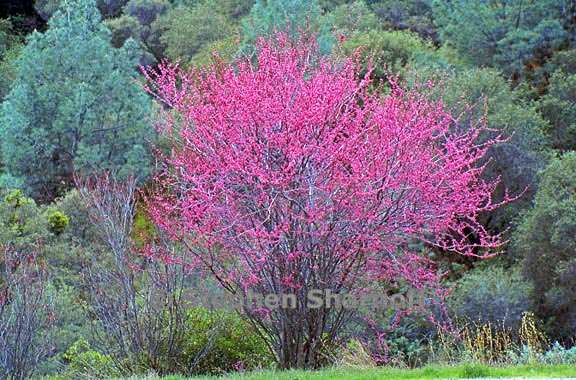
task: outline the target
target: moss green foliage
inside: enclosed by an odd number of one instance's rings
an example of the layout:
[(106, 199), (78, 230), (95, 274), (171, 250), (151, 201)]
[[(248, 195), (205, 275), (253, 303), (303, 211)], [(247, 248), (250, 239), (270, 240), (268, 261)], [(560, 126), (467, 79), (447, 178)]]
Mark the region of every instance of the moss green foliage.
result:
[(11, 190), (0, 193), (1, 198), (0, 205), (0, 241), (14, 245), (15, 248), (28, 249), (35, 247), (36, 242), (49, 238), (50, 234), (48, 230), (48, 222), (46, 218), (42, 217), (40, 209), (34, 200), (25, 196), (21, 190)]
[(236, 58), (239, 46), (239, 40), (235, 35), (224, 39), (218, 40), (202, 47), (194, 56), (190, 62), (192, 64), (196, 66), (206, 66), (216, 63), (215, 59), (230, 63)]
[(576, 213), (576, 153), (571, 152), (554, 159), (543, 171), (539, 188), (534, 201), (534, 206), (526, 213), (515, 235), (515, 248), (522, 257), (526, 275), (533, 284), (535, 300), (540, 317), (549, 316), (548, 331), (558, 337), (570, 338), (576, 328), (576, 294), (574, 290), (576, 283)]
[(11, 21), (7, 19), (0, 19), (0, 73), (3, 73), (0, 76), (0, 103), (9, 91), (16, 75), (15, 68), (15, 61), (19, 53), (21, 45), (21, 39), (15, 32)]
[(126, 41), (130, 38), (141, 41), (143, 36), (143, 27), (140, 23), (137, 18), (127, 15), (123, 15), (120, 17), (108, 20), (105, 23), (112, 33), (111, 43), (116, 48), (122, 47)]
[(85, 340), (81, 338), (68, 348), (68, 350), (63, 354), (63, 358), (67, 365), (66, 370), (58, 377), (64, 380), (71, 380), (81, 378), (109, 378), (121, 376), (115, 367), (113, 359), (109, 356), (101, 353), (92, 349), (89, 343)]
[(190, 7), (181, 6), (172, 9), (164, 16), (159, 19), (155, 24), (155, 28), (161, 30), (161, 34), (160, 41), (165, 48), (165, 53), (167, 57), (174, 61), (181, 61), (187, 63), (205, 46), (228, 36), (234, 33), (234, 27), (225, 14), (209, 1), (201, 1)]
[[(123, 7), (129, 0), (97, 0), (97, 5), (99, 10), (103, 16), (107, 18), (117, 16), (121, 13)], [(34, 7), (41, 17), (47, 20), (54, 15), (58, 8), (62, 6), (65, 0), (34, 0)]]
[(121, 49), (114, 49), (110, 43), (110, 33), (101, 22), (101, 18), (93, 0), (71, 0), (51, 18), (48, 31), (43, 34), (35, 33), (29, 37), (17, 63), (17, 77), (2, 107), (0, 122), (3, 161), (6, 171), (23, 181), (27, 192), (41, 199), (51, 199), (70, 186), (73, 170), (87, 174), (109, 169), (118, 171), (121, 176), (133, 174), (143, 178), (149, 173), (150, 163), (146, 145), (154, 140), (154, 133), (147, 121), (151, 102), (135, 81), (136, 67), (139, 56), (138, 50), (132, 42)]
[(69, 223), (69, 217), (59, 211), (53, 211), (48, 214), (48, 219), (49, 227), (50, 231), (56, 234), (61, 234)]
[(141, 248), (146, 244), (151, 242), (155, 238), (156, 234), (156, 229), (153, 222), (147, 213), (144, 205), (140, 205), (137, 209), (134, 218), (132, 232), (132, 238), (137, 246)]
[(126, 5), (124, 9), (124, 15), (133, 17), (137, 19), (142, 26), (150, 26), (159, 16), (163, 14), (169, 9), (170, 3), (166, 0), (130, 0)]
[(386, 78), (388, 73), (396, 73), (413, 60), (418, 54), (425, 53), (433, 54), (433, 46), (420, 38), (415, 34), (410, 32), (396, 31), (377, 31), (373, 30), (363, 33), (358, 33), (345, 41), (342, 46), (342, 53), (347, 55), (351, 54), (358, 49), (360, 49), (365, 68), (370, 61), (373, 69), (373, 77), (377, 80)]

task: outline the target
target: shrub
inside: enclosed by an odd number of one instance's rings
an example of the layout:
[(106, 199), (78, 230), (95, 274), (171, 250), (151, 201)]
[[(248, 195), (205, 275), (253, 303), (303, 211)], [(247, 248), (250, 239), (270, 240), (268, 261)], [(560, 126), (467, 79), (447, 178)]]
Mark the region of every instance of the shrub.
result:
[(490, 323), (495, 326), (506, 328), (516, 328), (520, 323), (524, 312), (531, 309), (530, 293), (532, 288), (529, 282), (523, 279), (519, 271), (495, 266), (489, 266), (485, 268), (478, 268), (466, 274), (457, 282), (454, 290), (448, 299), (451, 310), (455, 316), (483, 324)]
[(234, 31), (234, 27), (224, 14), (223, 14), (209, 2), (200, 2), (191, 7), (180, 6), (172, 9), (156, 21), (153, 29), (158, 29), (162, 31), (159, 38), (160, 42), (165, 46), (165, 53), (167, 57), (174, 61), (182, 61), (188, 63), (192, 58), (196, 54), (200, 51), (202, 47), (221, 39), (229, 37)]
[(549, 133), (553, 147), (563, 151), (572, 150), (576, 149), (576, 74), (566, 74), (564, 71), (558, 70), (552, 76), (549, 83), (548, 92), (541, 100), (539, 107), (543, 115), (550, 123), (550, 127), (547, 132)]
[(70, 220), (68, 216), (59, 211), (52, 211), (47, 215), (49, 226), (50, 231), (58, 235), (62, 233), (69, 223)]
[(136, 18), (142, 26), (150, 26), (157, 18), (168, 10), (170, 6), (169, 2), (165, 0), (131, 0), (125, 5), (124, 11), (125, 15)]
[[(430, 102), (418, 92), (406, 92), (396, 87), (387, 97), (369, 92), (367, 77), (359, 81), (358, 65), (351, 58), (336, 65), (321, 55), (316, 44), (305, 37), (295, 43), (286, 33), (260, 42), (256, 65), (247, 57), (236, 64), (186, 72), (170, 64), (146, 71), (150, 90), (173, 108), (163, 120), (168, 134), (180, 148), (173, 150), (161, 177), (162, 189), (149, 198), (149, 212), (156, 224), (178, 243), (185, 243), (187, 257), (196, 259), (229, 292), (242, 296), (251, 291), (260, 294), (294, 293), (298, 301), (295, 308), (244, 308), (251, 321), (266, 330), (267, 339), (274, 348), (281, 367), (317, 367), (325, 362), (324, 348), (339, 344), (339, 333), (353, 312), (329, 307), (309, 308), (305, 299), (309, 289), (343, 292), (365, 289), (366, 284), (378, 280), (389, 286), (405, 281), (418, 289), (438, 287), (437, 273), (412, 242), (433, 244), (443, 250), (481, 257), (502, 245), (499, 236), (492, 236), (476, 222), (479, 212), (495, 209), (491, 194), (499, 180), (480, 178), (482, 167), (471, 169), (482, 162), (485, 154), (500, 138), (477, 141), (477, 137), (489, 132), (481, 122), (462, 129), (440, 103)], [(175, 112), (181, 113), (183, 122), (175, 126)]]
[(378, 29), (379, 25), (375, 14), (370, 9), (363, 0), (358, 0), (347, 4), (343, 4), (337, 7), (331, 12), (324, 16), (322, 22), (328, 25), (327, 27), (334, 33), (338, 35), (343, 35), (348, 37), (358, 32), (366, 32)]
[(50, 324), (50, 316), (52, 308), (51, 299), (46, 291), (47, 279), (47, 273), (43, 264), (39, 258), (37, 251), (18, 249), (3, 241), (0, 247), (0, 379), (22, 380), (27, 379), (34, 373), (39, 362), (43, 360), (50, 351), (50, 343), (43, 340), (43, 335)]
[(68, 349), (63, 356), (64, 361), (67, 365), (65, 370), (61, 375), (62, 380), (72, 380), (81, 378), (96, 379), (110, 378), (120, 376), (120, 374), (114, 365), (113, 359), (109, 356), (101, 353), (92, 349), (90, 345), (85, 339), (81, 338), (72, 345)]
[[(240, 368), (249, 370), (261, 367), (269, 367), (274, 363), (273, 358), (265, 342), (252, 325), (235, 313), (219, 311), (212, 311), (200, 307), (190, 309), (187, 314), (186, 331), (183, 354), (180, 362), (187, 363), (197, 360), (197, 367), (192, 369), (194, 373), (210, 373), (215, 374), (229, 372)], [(202, 350), (206, 350), (205, 355), (201, 354)]]
[(576, 365), (576, 346), (571, 347), (573, 348), (568, 349), (563, 346), (558, 342), (554, 342), (552, 348), (545, 352), (541, 356), (541, 360), (543, 364), (554, 365)]
[(349, 56), (358, 48), (362, 49), (362, 58), (365, 68), (370, 60), (373, 65), (373, 77), (376, 79), (385, 79), (388, 72), (397, 72), (411, 61), (416, 54), (426, 52), (432, 53), (434, 47), (427, 42), (421, 39), (414, 33), (402, 31), (378, 31), (372, 30), (364, 33), (358, 33), (346, 40), (342, 46), (342, 54)]

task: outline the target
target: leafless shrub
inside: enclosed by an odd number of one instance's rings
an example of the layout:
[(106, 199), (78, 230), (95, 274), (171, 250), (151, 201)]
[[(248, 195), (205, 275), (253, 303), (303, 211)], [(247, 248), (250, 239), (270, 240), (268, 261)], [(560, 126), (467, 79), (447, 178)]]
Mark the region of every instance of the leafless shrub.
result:
[(174, 372), (175, 368), (191, 371), (214, 342), (217, 331), (213, 333), (204, 349), (187, 363), (178, 362), (184, 342), (186, 329), (186, 288), (192, 274), (185, 262), (166, 262), (158, 257), (177, 257), (176, 248), (161, 236), (156, 236), (142, 247), (137, 248), (132, 238), (132, 229), (136, 208), (136, 181), (132, 179), (121, 182), (109, 175), (98, 178), (76, 180), (80, 195), (88, 207), (91, 220), (98, 227), (105, 249), (95, 255), (84, 276), (87, 292), (88, 307), (99, 327), (95, 331), (103, 347), (113, 358), (118, 368), (126, 374), (152, 370), (160, 374)]
[(49, 351), (49, 343), (41, 341), (42, 333), (50, 324), (52, 312), (52, 302), (47, 290), (47, 273), (36, 252), (23, 252), (8, 245), (0, 248), (0, 266), (1, 270), (0, 281), (0, 378), (16, 380), (29, 378), (38, 364)]

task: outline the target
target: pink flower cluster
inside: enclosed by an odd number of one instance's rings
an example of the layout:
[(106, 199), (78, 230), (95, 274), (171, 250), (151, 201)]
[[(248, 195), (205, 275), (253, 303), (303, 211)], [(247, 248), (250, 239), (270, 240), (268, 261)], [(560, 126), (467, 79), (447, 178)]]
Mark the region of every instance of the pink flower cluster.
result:
[(172, 150), (165, 159), (166, 168), (158, 178), (161, 188), (149, 201), (150, 212), (156, 223), (176, 238), (181, 239), (218, 279), (231, 288), (245, 288), (266, 284), (271, 288), (298, 288), (314, 283), (349, 288), (364, 281), (404, 279), (418, 287), (436, 279), (435, 272), (424, 258), (408, 247), (417, 242), (465, 255), (488, 256), (503, 244), (500, 236), (491, 236), (477, 220), (479, 214), (499, 206), (490, 197), (499, 181), (486, 181), (482, 176), (487, 149), (501, 141), (502, 137), (484, 138), (489, 129), (481, 122), (465, 129), (438, 103), (396, 86), (386, 95), (371, 92), (369, 74), (359, 77), (359, 65), (352, 59), (336, 62), (319, 56), (313, 43), (294, 43), (281, 34), (260, 42), (256, 61), (244, 60), (229, 65), (221, 63), (212, 67), (183, 71), (176, 65), (165, 64), (154, 70), (144, 70), (149, 82), (147, 89), (168, 106), (160, 130), (172, 143)]

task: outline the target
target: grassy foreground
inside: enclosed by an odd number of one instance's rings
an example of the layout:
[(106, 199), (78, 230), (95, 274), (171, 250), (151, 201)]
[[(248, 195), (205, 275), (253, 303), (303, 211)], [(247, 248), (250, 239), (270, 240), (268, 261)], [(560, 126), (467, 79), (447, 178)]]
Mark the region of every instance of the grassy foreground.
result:
[[(495, 367), (491, 367), (480, 365), (461, 365), (457, 366), (432, 366), (416, 369), (381, 368), (375, 369), (329, 369), (318, 371), (265, 371), (246, 374), (234, 374), (215, 377), (201, 377), (187, 378), (190, 380), (240, 379), (249, 380), (345, 380), (389, 380), (398, 379), (403, 380), (452, 379), (457, 379), (491, 377), (495, 378), (508, 377), (536, 378), (540, 377), (549, 378), (576, 377), (576, 367), (567, 365), (555, 366), (543, 366), (539, 365), (529, 366)], [(162, 377), (162, 380), (188, 380), (186, 378), (175, 376)], [(154, 380), (159, 378), (152, 376), (141, 378), (130, 378), (130, 380)]]

